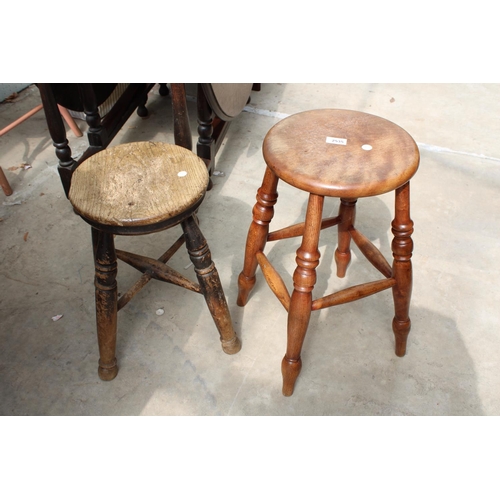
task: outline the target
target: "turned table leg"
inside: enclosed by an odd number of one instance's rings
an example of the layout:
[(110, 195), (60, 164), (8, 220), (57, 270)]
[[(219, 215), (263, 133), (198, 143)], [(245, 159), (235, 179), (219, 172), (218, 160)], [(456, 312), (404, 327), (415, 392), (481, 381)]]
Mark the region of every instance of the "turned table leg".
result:
[(181, 83), (171, 83), (172, 106), (174, 123), (174, 134), (175, 144), (192, 151), (192, 138), (189, 120), (186, 97), (185, 84)]
[(337, 267), (337, 276), (341, 278), (345, 277), (346, 271), (351, 259), (351, 254), (350, 247), (351, 237), (348, 229), (355, 224), (356, 204), (357, 200), (353, 200), (341, 199), (339, 214), (341, 220), (338, 226), (338, 246), (335, 252), (335, 259)]
[(138, 116), (142, 118), (146, 118), (150, 115), (146, 106), (148, 101), (148, 96), (146, 93), (146, 95), (142, 97), (140, 102), (138, 104), (137, 111), (136, 111)]
[(324, 198), (310, 193), (305, 224), (305, 229), (301, 245), (297, 252), (296, 258), (297, 266), (293, 276), (294, 289), (291, 298), (288, 320), (287, 350), (282, 362), (283, 387), (282, 391), (284, 396), (292, 396), (295, 383), (301, 369), (302, 364), (300, 356), (311, 313), (312, 293), (316, 279), (316, 268), (319, 264), (320, 254), (318, 246)]
[[(117, 270), (117, 262), (113, 234), (100, 231), (97, 235), (97, 243), (95, 253), (95, 291), (97, 328), (99, 351), (100, 355), (98, 373), (100, 378), (105, 381), (113, 380), (118, 372), (117, 362), (115, 357), (117, 329), (117, 284), (116, 280)], [(96, 237), (96, 230), (93, 230), (93, 236)]]
[(55, 149), (57, 157), (59, 161), (58, 170), (66, 196), (68, 196), (70, 187), (72, 174), (76, 166), (76, 161), (72, 158), (72, 154), (67, 137), (65, 127), (52, 89), (51, 84), (46, 83), (44, 84), (38, 84), (48, 127)]
[(214, 129), (213, 127), (214, 113), (210, 107), (200, 82), (197, 87), (197, 101), (198, 139), (196, 147), (196, 151), (198, 156), (203, 159), (208, 160), (209, 164), (209, 173), (211, 176), (215, 167), (216, 145), (213, 135)]
[(166, 83), (160, 83), (159, 86), (159, 94), (163, 97), (167, 96), (171, 93), (170, 92)]
[(190, 258), (194, 265), (198, 280), (203, 294), (216, 326), (219, 332), (223, 351), (228, 354), (236, 354), (241, 348), (241, 342), (236, 335), (234, 331), (228, 307), (217, 270), (212, 260), (210, 251), (206, 241), (197, 224), (192, 216), (181, 222), (186, 240), (186, 245)]
[(274, 174), (270, 168), (267, 168), (264, 177), (263, 182), (257, 193), (257, 202), (253, 209), (253, 220), (250, 226), (247, 238), (243, 271), (239, 275), (238, 281), (239, 293), (238, 292), (237, 304), (242, 307), (247, 303), (249, 295), (256, 282), (255, 274), (257, 267), (257, 261), (256, 254), (263, 251), (266, 243), (269, 230), (269, 226), (274, 214), (274, 206), (278, 199), (277, 186), (279, 178)]
[(392, 223), (392, 230), (394, 237), (392, 244), (392, 249), (394, 258), (393, 265), (393, 275), (396, 280), (396, 283), (393, 288), (393, 295), (395, 310), (395, 316), (393, 320), (393, 330), (395, 335), (396, 347), (396, 355), (400, 356), (404, 356), (406, 352), (407, 337), (411, 327), (411, 322), (409, 316), (409, 311), (412, 288), (412, 268), (411, 259), (413, 247), (411, 236), (413, 232), (413, 222), (410, 217), (410, 185), (409, 182), (396, 190), (395, 213), (395, 217)]

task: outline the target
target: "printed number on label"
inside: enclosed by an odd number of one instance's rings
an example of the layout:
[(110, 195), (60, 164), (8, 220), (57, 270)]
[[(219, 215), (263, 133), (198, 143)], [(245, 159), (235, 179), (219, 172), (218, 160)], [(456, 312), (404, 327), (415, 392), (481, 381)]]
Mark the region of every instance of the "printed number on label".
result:
[(340, 145), (346, 145), (347, 143), (347, 139), (331, 137), (327, 137), (326, 139), (326, 143)]

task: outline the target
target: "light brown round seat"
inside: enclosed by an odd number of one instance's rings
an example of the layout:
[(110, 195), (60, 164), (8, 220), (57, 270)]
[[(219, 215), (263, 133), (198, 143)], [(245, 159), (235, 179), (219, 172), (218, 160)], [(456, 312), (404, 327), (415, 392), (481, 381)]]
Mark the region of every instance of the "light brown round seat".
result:
[(325, 196), (351, 198), (358, 198), (377, 195), (394, 190), (409, 180), (417, 170), (419, 159), (418, 148), (411, 136), (399, 126), (385, 119), (365, 113), (347, 110), (329, 109), (319, 109), (296, 114), (281, 121), (270, 130), (264, 139), (263, 152), (266, 163), (280, 179), (302, 190)]
[(82, 163), (73, 175), (69, 198), (76, 212), (88, 221), (104, 226), (113, 226), (129, 228), (129, 232), (135, 228), (160, 224), (166, 221), (175, 221), (187, 211), (200, 204), (203, 199), (208, 185), (209, 177), (205, 163), (191, 151), (176, 145), (156, 142), (137, 142), (111, 147), (97, 153)]
[[(209, 179), (206, 163), (190, 151), (177, 145), (154, 142), (137, 142), (115, 146), (99, 152), (83, 161), (73, 174), (69, 194), (69, 198), (75, 210), (92, 228), (95, 265), (95, 286), (97, 329), (100, 356), (98, 373), (101, 380), (111, 380), (119, 373), (115, 355), (117, 332), (117, 312), (129, 302), (152, 278), (176, 285), (203, 295), (219, 334), (223, 351), (228, 354), (238, 353), (242, 344), (235, 334), (223, 289), (206, 240), (197, 223), (196, 212), (205, 195)], [(152, 233), (178, 225), (182, 226), (182, 236), (158, 259), (135, 254), (115, 248), (114, 235), (138, 235)], [(168, 260), (185, 244), (196, 273), (198, 284), (167, 265)], [(117, 258), (141, 272), (141, 278), (118, 298), (117, 289)]]
[[(392, 325), (395, 338), (395, 351), (398, 356), (404, 356), (411, 324), (409, 314), (412, 283), (412, 270), (411, 266), (413, 222), (410, 217), (409, 182), (419, 166), (419, 153), (416, 143), (406, 131), (389, 121), (373, 115), (350, 110), (323, 109), (303, 112), (286, 118), (274, 126), (264, 138), (263, 153), (267, 166), (253, 211), (253, 220), (248, 232), (243, 269), (238, 278), (238, 305), (244, 306), (256, 281), (256, 270), (259, 265), (268, 284), (288, 313), (287, 349), (282, 362), (283, 395), (291, 396), (302, 365), (301, 350), (312, 311), (346, 303), (389, 289), (393, 292), (395, 314)], [(349, 287), (326, 296), (313, 299), (312, 293), (316, 282), (316, 269), (320, 261), (319, 243), (320, 231), (338, 225), (338, 245), (334, 253), (338, 277), (344, 277), (351, 258), (350, 244), (352, 240), (371, 264), (383, 275), (382, 279)], [(392, 267), (377, 247), (355, 228), (356, 203), (359, 198), (383, 194), (395, 190), (395, 216), (391, 226), (394, 237), (392, 244), (393, 262)], [(305, 222), (269, 232), (278, 196), (277, 187), (280, 180), (309, 193), (309, 197)], [(293, 276), (293, 291), (291, 295), (284, 281), (264, 254), (265, 242), (278, 240), (301, 236), (302, 242), (296, 253), (297, 266)], [(324, 196), (341, 198), (338, 216), (322, 219)]]

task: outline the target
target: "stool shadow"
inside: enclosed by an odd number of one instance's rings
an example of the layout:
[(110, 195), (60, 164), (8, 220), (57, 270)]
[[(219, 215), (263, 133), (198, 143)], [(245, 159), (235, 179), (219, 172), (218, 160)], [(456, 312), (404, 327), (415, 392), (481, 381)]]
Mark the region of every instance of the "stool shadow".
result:
[[(241, 391), (238, 403), (233, 405), (233, 415), (374, 416), (451, 416), (459, 415), (478, 416), (486, 414), (478, 390), (478, 379), (473, 361), (453, 318), (419, 306), (411, 309), (412, 323), (407, 355), (399, 359), (394, 353), (390, 311), (385, 307), (379, 307), (383, 314), (376, 310), (385, 300), (377, 300), (368, 308), (361, 308), (361, 301), (351, 304), (332, 321), (319, 323), (316, 328), (308, 333), (309, 339), (302, 352), (303, 367), (292, 397), (286, 398), (281, 395), (280, 365), (276, 363), (269, 400), (250, 405), (251, 395), (262, 381), (258, 373), (247, 377), (247, 387)], [(257, 362), (256, 371), (261, 367)]]
[[(394, 352), (394, 339), (392, 324), (394, 309), (391, 290), (387, 290), (364, 299), (312, 313), (302, 352), (303, 368), (292, 397), (284, 398), (281, 394), (279, 362), (276, 364), (273, 381), (279, 383), (270, 389), (272, 394), (269, 401), (250, 406), (251, 395), (263, 378), (258, 374), (248, 376), (246, 384), (232, 410), (232, 414), (251, 415), (483, 415), (484, 411), (477, 387), (477, 377), (472, 359), (453, 318), (418, 306), (418, 297), (414, 296), (410, 310), (412, 324), (406, 357), (398, 358)], [(380, 273), (372, 267), (354, 244), (350, 247), (354, 256), (344, 279), (336, 278), (334, 255), (337, 242), (337, 231), (334, 227), (323, 231), (320, 240), (321, 255), (313, 297), (318, 298), (337, 289), (382, 278)], [(356, 226), (379, 248), (391, 265), (392, 261), (390, 227), (394, 212), (381, 197), (359, 199)], [(265, 254), (282, 277), (291, 293), (295, 253), (301, 238), (277, 241)], [(234, 241), (242, 241), (241, 250), (234, 251), (230, 290), (236, 294), (238, 276), (243, 266), (244, 244), (248, 226), (235, 228)], [(244, 308), (234, 307), (234, 300), (230, 300), (230, 308), (236, 323), (242, 326), (241, 336), (245, 342)], [(258, 267), (256, 284), (248, 300), (267, 289), (264, 277)], [(325, 206), (324, 217), (337, 214), (338, 200), (331, 200)], [(288, 223), (292, 224), (304, 221), (307, 205), (304, 201), (298, 217)], [(272, 334), (281, 337), (283, 346), (286, 341), (286, 322), (279, 321), (283, 330)], [(274, 307), (280, 314), (284, 314), (277, 299), (273, 295)], [(267, 329), (266, 334), (253, 330), (252, 335), (268, 337), (271, 332)], [(273, 318), (266, 316), (261, 322), (273, 325)], [(271, 231), (280, 228), (276, 225), (271, 224)], [(414, 235), (418, 244), (418, 226)], [(275, 208), (279, 213), (279, 200)]]
[[(358, 200), (356, 227), (378, 247), (390, 264), (392, 264), (391, 241), (388, 235), (392, 218), (391, 212), (381, 200), (375, 197)], [(317, 279), (313, 293), (314, 298), (322, 297), (327, 291), (329, 278), (336, 277), (334, 253), (337, 246), (338, 236), (337, 226), (321, 231), (319, 246), (321, 255), (319, 264), (316, 269)], [(265, 253), (271, 263), (282, 277), (289, 288), (290, 294), (293, 289), (291, 277), (296, 266), (295, 261), (295, 254), (301, 243), (301, 237), (277, 241), (271, 246), (267, 244)], [(353, 257), (345, 278), (338, 279), (339, 289), (356, 284), (363, 283), (362, 279), (381, 279), (380, 273), (373, 268), (353, 242), (351, 248)], [(242, 271), (247, 228), (242, 235), (238, 227), (239, 238), (233, 238), (242, 242), (240, 268), (233, 267), (233, 282), (237, 282), (238, 275)], [(323, 218), (335, 216), (338, 212), (339, 200), (330, 198), (325, 200), (325, 207), (323, 213)], [(308, 200), (304, 200), (300, 214), (295, 220), (286, 221), (283, 227), (305, 221)], [(259, 276), (252, 294), (256, 293), (265, 281), (258, 267)], [(270, 232), (281, 228), (276, 222), (276, 215), (270, 226)], [(280, 206), (279, 197), (275, 209), (275, 214), (279, 214)], [(251, 209), (250, 207), (249, 224), (251, 223)], [(233, 263), (237, 266), (237, 260)]]

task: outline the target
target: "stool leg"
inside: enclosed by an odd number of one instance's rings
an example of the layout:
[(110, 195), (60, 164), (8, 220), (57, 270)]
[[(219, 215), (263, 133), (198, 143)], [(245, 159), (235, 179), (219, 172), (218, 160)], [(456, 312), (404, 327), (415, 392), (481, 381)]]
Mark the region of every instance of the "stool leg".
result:
[(247, 303), (249, 295), (256, 282), (255, 274), (257, 267), (257, 263), (256, 254), (264, 249), (269, 231), (269, 226), (274, 214), (274, 205), (276, 204), (278, 196), (277, 190), (278, 178), (268, 166), (264, 176), (262, 185), (259, 189), (256, 196), (257, 202), (253, 209), (253, 220), (250, 226), (247, 238), (246, 245), (244, 265), (243, 269), (239, 276), (238, 280), (239, 294), (238, 292), (237, 304), (242, 307)]
[(93, 227), (91, 227), (92, 244), (94, 261), (95, 262), (96, 255), (99, 238), (100, 231), (96, 229)]
[(194, 265), (198, 280), (203, 294), (214, 321), (219, 332), (223, 351), (228, 354), (236, 354), (241, 348), (241, 342), (236, 335), (233, 328), (229, 310), (222, 287), (217, 270), (212, 260), (210, 251), (206, 241), (193, 216), (192, 216), (181, 222), (186, 240), (186, 245), (190, 258)]
[(105, 381), (113, 380), (118, 372), (117, 362), (115, 357), (117, 329), (117, 284), (116, 280), (117, 270), (117, 262), (113, 235), (109, 233), (93, 230), (93, 241), (97, 240), (95, 252), (95, 289), (96, 311), (97, 330), (99, 350), (100, 355), (98, 373), (100, 378)]
[(300, 354), (311, 314), (312, 292), (316, 279), (316, 268), (319, 264), (320, 254), (318, 247), (322, 216), (324, 197), (310, 193), (305, 224), (305, 229), (301, 245), (297, 252), (296, 258), (297, 266), (293, 276), (294, 290), (291, 297), (288, 318), (287, 350), (282, 362), (283, 387), (282, 391), (284, 396), (291, 396), (293, 392), (295, 383), (301, 369), (302, 364)]
[(339, 216), (341, 217), (341, 221), (338, 226), (338, 246), (335, 252), (335, 258), (337, 269), (337, 276), (341, 278), (345, 277), (346, 271), (351, 259), (351, 254), (350, 247), (351, 237), (349, 232), (349, 228), (354, 225), (356, 212), (356, 200), (341, 199), (341, 202), (339, 210)]
[(412, 287), (412, 268), (411, 259), (413, 247), (411, 236), (413, 232), (413, 222), (410, 217), (410, 187), (409, 182), (396, 190), (395, 213), (395, 217), (392, 223), (392, 230), (394, 237), (392, 244), (392, 249), (394, 258), (393, 265), (393, 275), (396, 280), (396, 283), (393, 288), (393, 294), (395, 309), (395, 316), (393, 320), (393, 329), (395, 336), (396, 347), (395, 350), (397, 356), (404, 356), (406, 352), (407, 337), (409, 333), (411, 326), (409, 315), (409, 311)]

